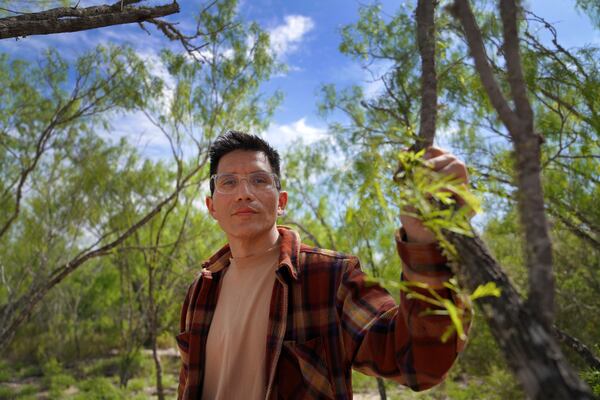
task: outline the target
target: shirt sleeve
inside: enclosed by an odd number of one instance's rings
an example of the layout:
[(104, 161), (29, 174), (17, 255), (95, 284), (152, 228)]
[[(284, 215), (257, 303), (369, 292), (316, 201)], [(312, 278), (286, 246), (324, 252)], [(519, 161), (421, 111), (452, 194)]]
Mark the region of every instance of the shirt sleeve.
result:
[(452, 272), (448, 266), (448, 262), (436, 242), (427, 244), (408, 242), (404, 230), (401, 229), (396, 232), (396, 240), (397, 250), (402, 262), (403, 280), (425, 283), (431, 287), (437, 289), (443, 288), (446, 281), (452, 277)]
[[(409, 295), (402, 290), (400, 294), (400, 303), (396, 304), (392, 297), (385, 289), (369, 280), (360, 267), (358, 259), (351, 259), (338, 292), (338, 302), (341, 302), (343, 331), (347, 355), (351, 356), (350, 362), (354, 368), (364, 373), (394, 380), (415, 390), (427, 389), (441, 382), (456, 359), (464, 344), (455, 333), (444, 342), (440, 338), (452, 324), (448, 316), (430, 313), (435, 307), (427, 302)], [(402, 280), (432, 283), (431, 288), (443, 299), (453, 301), (456, 306), (463, 311), (463, 324), (466, 328), (471, 315), (451, 290), (442, 285), (452, 275), (441, 253), (434, 246), (402, 242), (398, 242), (398, 250), (404, 264)], [(414, 288), (416, 292), (431, 297), (427, 289)]]

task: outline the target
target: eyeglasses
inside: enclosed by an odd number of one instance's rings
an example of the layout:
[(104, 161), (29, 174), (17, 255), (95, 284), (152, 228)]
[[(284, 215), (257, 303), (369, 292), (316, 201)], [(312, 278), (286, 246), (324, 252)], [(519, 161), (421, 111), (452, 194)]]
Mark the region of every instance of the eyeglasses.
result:
[(211, 176), (211, 179), (217, 192), (224, 194), (233, 194), (239, 187), (242, 180), (246, 180), (251, 190), (255, 192), (267, 191), (275, 189), (280, 189), (280, 183), (276, 174), (262, 171), (260, 171), (247, 174), (216, 174)]

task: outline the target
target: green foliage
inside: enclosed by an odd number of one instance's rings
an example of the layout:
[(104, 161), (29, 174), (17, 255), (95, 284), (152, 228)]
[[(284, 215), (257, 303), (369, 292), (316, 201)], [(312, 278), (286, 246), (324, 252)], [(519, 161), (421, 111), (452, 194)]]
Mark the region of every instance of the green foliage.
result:
[(493, 366), (489, 374), (482, 379), (477, 378), (467, 382), (463, 382), (450, 380), (445, 383), (444, 387), (448, 397), (454, 400), (475, 400), (484, 399), (489, 400), (521, 399), (525, 398), (523, 393), (517, 385), (515, 380), (512, 374), (506, 370)]
[(595, 396), (600, 396), (600, 370), (589, 369), (582, 372), (581, 375), (584, 381), (589, 385), (593, 392)]
[(64, 371), (60, 363), (54, 358), (50, 358), (42, 367), (44, 375), (44, 384), (48, 389), (50, 398), (54, 399), (58, 399), (62, 398), (62, 392), (70, 386), (75, 384), (75, 379), (70, 375)]
[(600, 26), (600, 5), (597, 1), (593, 0), (577, 0), (576, 3), (579, 8), (584, 11), (584, 14), (588, 16), (592, 22), (598, 26)]
[(15, 371), (11, 368), (7, 362), (3, 360), (0, 360), (0, 382), (4, 382), (9, 380), (13, 375)]
[(15, 396), (14, 390), (8, 386), (3, 385), (5, 384), (0, 384), (0, 399), (7, 399), (14, 398)]
[(473, 301), (483, 297), (491, 296), (498, 297), (501, 295), (501, 292), (494, 282), (489, 282), (485, 284), (478, 286), (470, 296), (470, 300)]
[[(401, 173), (396, 175), (401, 185), (399, 200), (400, 206), (406, 214), (420, 219), (425, 227), (435, 234), (443, 249), (454, 258), (456, 251), (445, 237), (444, 230), (470, 236), (472, 235), (470, 221), (473, 214), (481, 211), (478, 199), (471, 193), (467, 187), (454, 177), (440, 174), (432, 171), (422, 159), (424, 151), (416, 153), (412, 152), (403, 152), (398, 155), (399, 166)], [(463, 199), (465, 204), (459, 207), (456, 202), (457, 197)]]
[(118, 400), (126, 398), (124, 394), (109, 378), (101, 377), (93, 377), (95, 378), (86, 379), (80, 382), (77, 386), (80, 391), (74, 398), (74, 400)]

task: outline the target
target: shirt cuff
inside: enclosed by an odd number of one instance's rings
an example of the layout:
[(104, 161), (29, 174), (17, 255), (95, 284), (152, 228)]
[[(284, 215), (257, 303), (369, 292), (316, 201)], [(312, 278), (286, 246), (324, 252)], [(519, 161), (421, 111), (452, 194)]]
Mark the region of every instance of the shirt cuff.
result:
[(427, 244), (411, 242), (407, 242), (406, 233), (402, 227), (395, 233), (398, 253), (403, 262), (403, 280), (424, 283), (428, 284), (432, 288), (437, 289), (444, 288), (443, 284), (453, 275), (447, 264), (447, 259), (442, 253), (437, 243), (427, 243)]

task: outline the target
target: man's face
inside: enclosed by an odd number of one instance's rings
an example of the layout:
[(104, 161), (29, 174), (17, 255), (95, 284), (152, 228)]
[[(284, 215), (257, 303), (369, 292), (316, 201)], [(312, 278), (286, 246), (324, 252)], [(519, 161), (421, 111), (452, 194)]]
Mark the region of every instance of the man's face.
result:
[[(287, 202), (287, 192), (280, 192), (275, 189), (263, 191), (254, 191), (246, 180), (242, 180), (234, 192), (230, 194), (224, 194), (215, 190), (213, 197), (206, 197), (206, 205), (210, 213), (217, 221), (228, 237), (234, 237), (239, 239), (250, 240), (267, 234), (275, 227), (277, 215), (284, 210)], [(218, 163), (217, 174), (247, 174), (260, 171), (273, 172), (268, 159), (263, 152), (255, 151), (235, 150), (223, 156)]]

